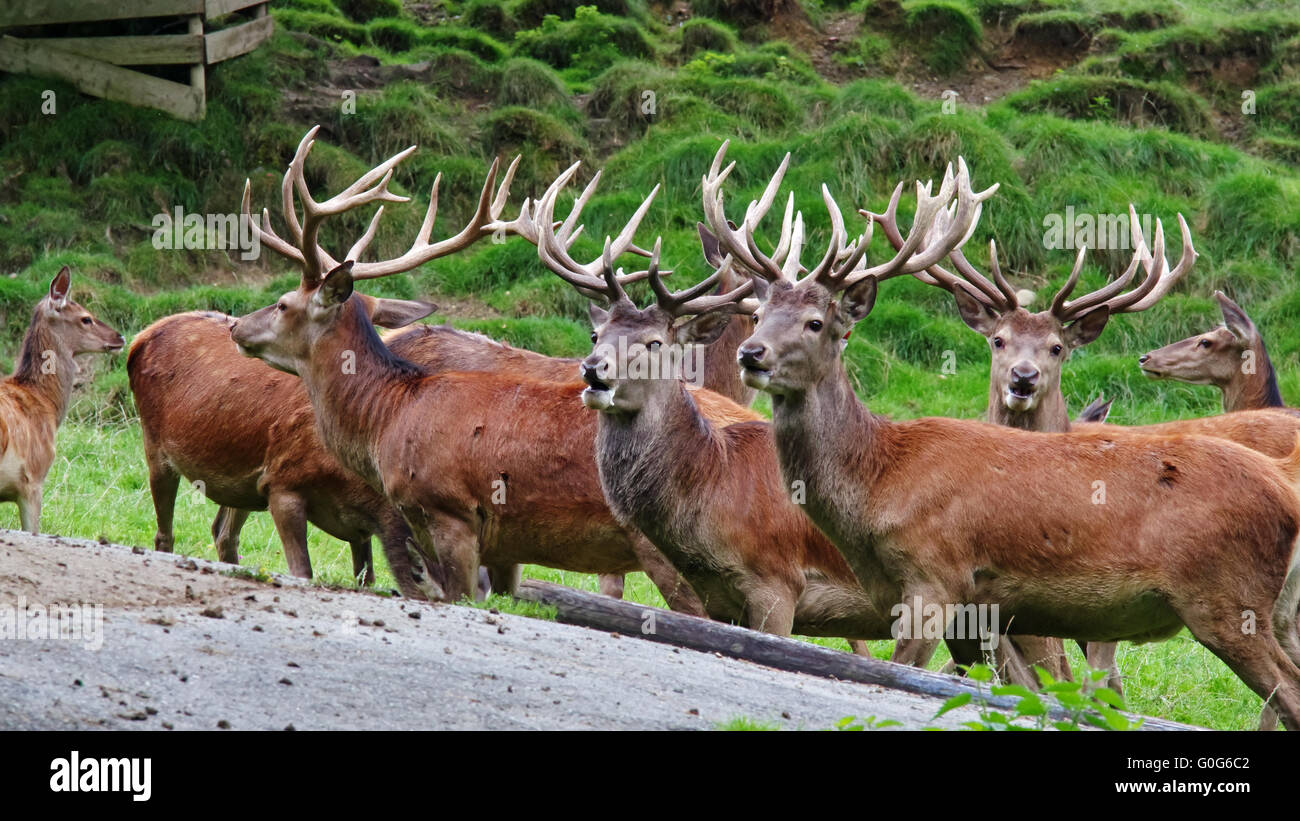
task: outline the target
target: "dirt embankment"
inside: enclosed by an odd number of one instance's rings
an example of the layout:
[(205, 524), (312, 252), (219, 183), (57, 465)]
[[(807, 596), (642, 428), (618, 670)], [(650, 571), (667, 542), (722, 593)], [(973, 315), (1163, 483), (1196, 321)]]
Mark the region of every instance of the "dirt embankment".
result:
[[(550, 622), (451, 605), (431, 605), (348, 591), (326, 590), (280, 576), (265, 582), (231, 574), (232, 566), (92, 542), (0, 531), (0, 618), (18, 618), (17, 605), (25, 607), (28, 629), (38, 609), (81, 602), (102, 607), (102, 630), (73, 639), (0, 638), (0, 729), (459, 729), (708, 729), (738, 715), (788, 728), (826, 729), (845, 716), (875, 716), (920, 728), (940, 706), (937, 699), (780, 671), (717, 656)], [(960, 709), (936, 723), (951, 727), (973, 715)]]

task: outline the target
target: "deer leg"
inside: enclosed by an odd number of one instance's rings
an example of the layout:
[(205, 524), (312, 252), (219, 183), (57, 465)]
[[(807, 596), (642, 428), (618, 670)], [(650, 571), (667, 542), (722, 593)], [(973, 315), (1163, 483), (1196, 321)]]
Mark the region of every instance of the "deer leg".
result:
[(219, 561), (232, 564), (240, 564), (240, 558), (238, 551), (239, 536), (251, 511), (221, 506), (215, 518), (211, 530)]
[(1118, 694), (1122, 695), (1122, 678), (1118, 668), (1116, 659), (1118, 644), (1111, 642), (1091, 642), (1087, 644), (1085, 654), (1087, 663), (1092, 669), (1107, 670), (1107, 675), (1100, 683), (1113, 690)]
[(177, 473), (164, 463), (160, 464), (151, 461), (149, 468), (150, 491), (155, 509), (157, 526), (154, 542), (154, 550), (161, 552), (173, 552), (174, 540), (173, 524), (175, 503), (180, 477)]
[[(396, 510), (389, 508), (380, 518), (382, 523), (378, 534), (380, 546), (402, 596), (414, 600), (424, 600), (428, 598), (427, 567), (411, 539), (411, 533), (405, 521)], [(435, 598), (441, 598), (441, 589)]]
[(616, 599), (622, 599), (624, 594), (625, 584), (625, 576), (621, 574), (599, 574), (598, 579), (599, 590), (602, 595), (609, 596)]
[(353, 577), (365, 586), (373, 586), (375, 579), (371, 537), (349, 542), (351, 552), (353, 571)]
[[(1003, 635), (993, 655), (999, 671), (1006, 670), (1012, 681), (1022, 673), (1013, 670), (1020, 661), (1026, 666), (1029, 682), (1015, 681), (1033, 689), (1039, 689), (1037, 677), (1031, 669), (1035, 666), (1041, 667), (1056, 681), (1073, 681), (1072, 675), (1065, 653), (1064, 643), (1060, 639), (1025, 635)], [(1013, 657), (1007, 650), (1012, 647), (1019, 653), (1019, 660)]]
[(486, 570), (491, 590), (498, 593), (502, 593), (514, 596), (522, 579), (522, 567), (517, 564), (498, 566), (488, 566)]
[[(1003, 635), (992, 652), (995, 668), (1003, 681), (1037, 690), (1040, 686), (1038, 679), (1025, 655), (1015, 641), (1008, 640), (1008, 636)], [(1038, 641), (1028, 645), (1035, 648), (1048, 646), (1054, 640), (1037, 637), (1018, 637), (1022, 638), (1034, 638)], [(1060, 641), (1055, 641), (1063, 654), (1063, 646)]]
[(643, 536), (637, 533), (632, 540), (632, 548), (644, 570), (663, 596), (670, 609), (674, 611), (707, 618), (708, 614), (704, 606), (687, 581), (681, 576), (664, 555)]
[[(1273, 718), (1279, 718), (1286, 729), (1300, 732), (1300, 668), (1292, 662), (1274, 636), (1265, 616), (1260, 616), (1257, 635), (1244, 635), (1235, 624), (1223, 624), (1223, 619), (1196, 609), (1189, 612), (1180, 612), (1184, 622), (1196, 638), (1227, 665), (1253, 691), (1266, 701), (1260, 724), (1260, 729), (1269, 729)], [(1267, 613), (1266, 608), (1256, 608), (1256, 612)]]
[(268, 498), (268, 507), (281, 542), (290, 574), (303, 578), (312, 578), (312, 571), (307, 546), (306, 528), (307, 524), (305, 500), (300, 495), (284, 492), (272, 492)]
[(866, 657), (873, 657), (871, 652), (866, 642), (862, 640), (849, 640), (850, 649), (854, 654)]
[(402, 512), (426, 562), (437, 566), (442, 577), (442, 600), (453, 602), (474, 597), (477, 587), (480, 551), (476, 531), (465, 522), (455, 517), (440, 513), (428, 515), (418, 508), (403, 508)]
[(16, 501), (18, 507), (22, 529), (35, 535), (39, 530), (42, 501), (42, 487), (37, 485), (28, 488), (23, 491)]
[(919, 638), (897, 639), (890, 660), (896, 663), (925, 668), (929, 663), (938, 645), (938, 640)]
[(750, 629), (781, 636), (789, 636), (793, 629), (795, 609), (795, 597), (789, 591), (767, 588), (759, 588), (745, 594), (745, 622)]

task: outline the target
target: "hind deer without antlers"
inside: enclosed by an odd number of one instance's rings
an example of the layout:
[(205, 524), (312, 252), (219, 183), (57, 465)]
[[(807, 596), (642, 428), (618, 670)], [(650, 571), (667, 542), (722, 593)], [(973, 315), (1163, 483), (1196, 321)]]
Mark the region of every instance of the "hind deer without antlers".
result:
[(23, 530), (39, 533), (43, 485), (53, 460), (57, 429), (66, 415), (78, 368), (74, 356), (85, 353), (113, 353), (121, 350), (125, 339), (69, 298), (70, 272), (66, 265), (52, 278), (48, 294), (36, 304), (13, 373), (0, 386), (0, 501), (17, 503)]
[(1228, 413), (1245, 410), (1286, 407), (1279, 390), (1276, 373), (1258, 329), (1240, 306), (1219, 290), (1214, 295), (1220, 307), (1223, 323), (1218, 327), (1142, 355), (1139, 364), (1144, 374), (1155, 379), (1167, 379), (1194, 384), (1214, 385), (1222, 392), (1223, 410)]
[[(874, 268), (857, 267), (871, 239), (871, 226), (848, 244), (838, 208), (824, 188), (833, 228), (826, 255), (800, 280), (797, 246), (780, 272), (756, 266), (755, 290), (761, 302), (755, 333), (739, 349), (748, 382), (772, 394), (773, 424), (783, 479), (807, 483), (807, 512), (844, 554), (860, 579), (878, 576), (898, 584), (905, 600), (943, 608), (947, 604), (998, 604), (1012, 632), (1095, 641), (1150, 641), (1169, 637), (1184, 626), (1284, 717), (1287, 727), (1300, 730), (1300, 637), (1295, 626), (1300, 593), (1300, 506), (1293, 485), (1300, 470), (1300, 449), (1284, 463), (1212, 438), (1065, 433), (1045, 435), (964, 420), (931, 418), (897, 423), (869, 412), (854, 394), (841, 356), (841, 339), (873, 306), (880, 277), (923, 270), (940, 261), (966, 234), (991, 190), (975, 195), (963, 162), (956, 174), (947, 176), (937, 195), (918, 184), (917, 218), (898, 258)], [(1242, 631), (1242, 612), (1255, 613), (1259, 632)], [(1105, 483), (1105, 503), (1095, 504), (1098, 480)], [(1016, 499), (1015, 515), (1007, 515), (1005, 499)], [(928, 230), (942, 211), (943, 230)]]

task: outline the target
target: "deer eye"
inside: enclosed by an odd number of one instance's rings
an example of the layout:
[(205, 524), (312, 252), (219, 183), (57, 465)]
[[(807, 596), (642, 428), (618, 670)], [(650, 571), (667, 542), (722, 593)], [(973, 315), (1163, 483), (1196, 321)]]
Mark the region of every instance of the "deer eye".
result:
[(660, 349), (662, 343), (658, 340), (655, 340), (648, 343), (647, 348), (651, 351), (656, 351)]
[(756, 324), (759, 320), (759, 316), (758, 312), (756, 312), (752, 315), (752, 319)]
[(808, 329), (814, 332), (818, 332), (822, 329), (823, 325), (822, 321), (818, 320), (812, 320), (807, 323)]
[(994, 348), (999, 349), (1003, 348), (1005, 344), (1001, 337), (995, 337), (993, 340), (993, 344)]
[(590, 337), (592, 343), (596, 343), (598, 336), (597, 332), (593, 330)]
[(1059, 356), (1062, 351), (1062, 346), (1058, 344), (1051, 347), (1051, 354), (1054, 356)]
[(277, 310), (282, 313), (287, 311), (287, 306), (282, 302), (277, 304)]
[(1202, 339), (1199, 343), (1199, 347), (1204, 348), (1210, 348), (1211, 344), (1210, 340), (1206, 339)]
[(89, 317), (83, 317), (81, 320), (82, 324), (87, 325), (93, 325), (93, 320)]

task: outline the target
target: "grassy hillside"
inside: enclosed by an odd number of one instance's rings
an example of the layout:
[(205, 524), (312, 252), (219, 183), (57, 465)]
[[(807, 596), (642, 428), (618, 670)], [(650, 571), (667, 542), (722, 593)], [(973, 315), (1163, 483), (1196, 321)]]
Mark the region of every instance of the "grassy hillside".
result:
[[(128, 337), (159, 316), (200, 307), (240, 313), (262, 306), (294, 284), (297, 274), (270, 252), (251, 264), (232, 252), (155, 249), (151, 221), (160, 212), (236, 212), (244, 179), (252, 179), (254, 203), (276, 209), (280, 176), (305, 128), (323, 126), (307, 174), (318, 193), (334, 193), (376, 162), (414, 142), (421, 150), (398, 170), (394, 189), (414, 196), (413, 204), (389, 208), (373, 253), (400, 253), (418, 225), (433, 177), (444, 173), (440, 233), (466, 219), (490, 159), (524, 154), (511, 203), (539, 193), (561, 168), (582, 159), (584, 179), (604, 167), (603, 191), (587, 208), (583, 254), (596, 255), (596, 238), (618, 229), (650, 186), (664, 187), (642, 230), (664, 235), (664, 256), (684, 280), (706, 274), (693, 227), (701, 215), (699, 181), (722, 139), (733, 139), (732, 208), (757, 194), (786, 150), (794, 154), (787, 182), (810, 225), (812, 245), (825, 241), (828, 223), (817, 189), (825, 181), (845, 209), (882, 209), (896, 180), (934, 177), (959, 154), (969, 160), (977, 186), (1002, 183), (969, 247), (979, 264), (989, 236), (997, 239), (1005, 269), (1043, 305), (1068, 272), (1074, 253), (1044, 247), (1044, 217), (1065, 212), (1121, 214), (1129, 204), (1166, 221), (1167, 241), (1177, 244), (1176, 212), (1187, 216), (1201, 257), (1188, 281), (1147, 314), (1121, 317), (1065, 367), (1064, 389), (1074, 411), (1100, 392), (1116, 399), (1111, 421), (1137, 423), (1217, 413), (1219, 397), (1212, 389), (1148, 381), (1136, 370), (1136, 355), (1218, 322), (1211, 293), (1222, 288), (1248, 310), (1264, 333), (1288, 399), (1300, 403), (1300, 282), (1300, 17), (1283, 2), (1060, 0), (863, 0), (856, 3), (730, 0), (647, 6), (640, 0), (483, 0), (407, 3), (396, 0), (280, 0), (272, 4), (278, 32), (264, 49), (210, 69), (208, 118), (192, 126), (157, 113), (85, 97), (51, 80), (0, 75), (0, 269), (0, 360), (14, 355), (32, 304), (62, 264), (74, 267), (74, 295)], [(862, 395), (874, 409), (901, 417), (982, 414), (988, 375), (986, 344), (958, 320), (949, 296), (914, 281), (884, 285), (876, 310), (850, 342), (847, 357)], [(154, 520), (121, 356), (102, 362), (73, 408), (46, 491), (46, 530), (150, 545)], [(588, 350), (585, 308), (578, 296), (541, 268), (530, 245), (487, 243), (411, 274), (367, 284), (373, 294), (428, 297), (450, 307), (441, 318), (547, 353), (572, 356)], [(1174, 718), (1250, 727), (1255, 700), (1209, 655), (1177, 642), (1129, 651), (1141, 707)], [(178, 506), (178, 549), (212, 555), (206, 529), (214, 508), (196, 497)], [(283, 568), (270, 518), (257, 515), (244, 531), (247, 561)], [(313, 554), (325, 580), (347, 582), (345, 546), (313, 533)], [(1098, 287), (1127, 262), (1122, 250), (1092, 253), (1082, 286)], [(342, 250), (360, 233), (369, 214), (355, 214), (326, 227), (326, 244)], [(1182, 683), (1209, 680), (1225, 694), (1221, 704), (1180, 695)], [(57, 113), (41, 112), (45, 89), (56, 92)], [(948, 350), (956, 354), (957, 374), (942, 373)], [(15, 527), (18, 515), (6, 505), (0, 525)], [(642, 581), (633, 594), (653, 597)]]

